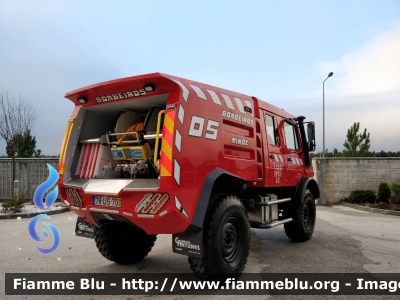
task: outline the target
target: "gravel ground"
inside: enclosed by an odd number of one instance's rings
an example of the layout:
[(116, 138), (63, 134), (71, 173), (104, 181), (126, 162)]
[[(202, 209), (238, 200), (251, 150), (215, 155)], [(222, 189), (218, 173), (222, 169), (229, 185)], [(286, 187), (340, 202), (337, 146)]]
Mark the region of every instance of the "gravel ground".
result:
[[(60, 210), (62, 208), (67, 206), (64, 203), (60, 202), (56, 202), (49, 208), (44, 211), (41, 210), (33, 204), (28, 203), (23, 207), (19, 213), (15, 213), (18, 214), (25, 214), (40, 213), (44, 213), (50, 211), (56, 210)], [(3, 210), (2, 203), (0, 203), (0, 215), (6, 215), (10, 213), (3, 212)]]

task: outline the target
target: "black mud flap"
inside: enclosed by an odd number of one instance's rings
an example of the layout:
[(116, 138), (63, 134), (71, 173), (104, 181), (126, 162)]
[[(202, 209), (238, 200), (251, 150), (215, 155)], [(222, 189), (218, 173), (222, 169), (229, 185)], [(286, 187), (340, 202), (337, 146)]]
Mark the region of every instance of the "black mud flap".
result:
[(79, 217), (78, 218), (76, 224), (75, 233), (78, 237), (79, 236), (90, 238), (94, 238), (94, 233), (96, 229), (97, 228), (83, 219)]
[(173, 252), (193, 257), (202, 258), (203, 256), (203, 233), (202, 229), (194, 231), (178, 233), (172, 235), (172, 244)]

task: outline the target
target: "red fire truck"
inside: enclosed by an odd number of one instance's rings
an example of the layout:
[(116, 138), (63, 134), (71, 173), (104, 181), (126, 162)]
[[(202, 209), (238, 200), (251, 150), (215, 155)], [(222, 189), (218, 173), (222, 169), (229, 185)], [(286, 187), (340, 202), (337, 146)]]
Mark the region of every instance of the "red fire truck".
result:
[(191, 269), (199, 278), (209, 278), (218, 272), (238, 277), (246, 265), (250, 244), (250, 228), (270, 228), (283, 224), (287, 237), (298, 242), (308, 241), (313, 234), (316, 216), (315, 199), (319, 197), (319, 188), (314, 180), (309, 152), (315, 150), (314, 122), (304, 122), (305, 116), (296, 117), (281, 109), (253, 97), (178, 77), (159, 73), (155, 73), (104, 82), (68, 92), (65, 96), (75, 104), (63, 141), (59, 164), (59, 188), (62, 199), (78, 217), (75, 234), (94, 238), (100, 253), (109, 260), (123, 264), (131, 264), (142, 260), (151, 250), (158, 234), (172, 234), (172, 248), (174, 252), (187, 255)]

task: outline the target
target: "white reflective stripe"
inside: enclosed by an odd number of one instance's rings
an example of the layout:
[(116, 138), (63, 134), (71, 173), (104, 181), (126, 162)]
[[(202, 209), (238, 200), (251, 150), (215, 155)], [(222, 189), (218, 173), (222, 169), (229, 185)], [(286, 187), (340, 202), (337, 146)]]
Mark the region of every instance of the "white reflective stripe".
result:
[(175, 145), (179, 152), (181, 152), (181, 135), (179, 131), (177, 130), (179, 129), (176, 129), (175, 134)]
[(94, 149), (96, 145), (94, 144), (90, 146), (92, 147), (88, 147), (89, 150), (90, 148), (90, 152), (88, 153), (88, 157), (86, 165), (86, 170), (84, 174), (85, 178), (89, 178), (90, 170), (92, 163), (93, 158), (94, 160)]
[(167, 212), (167, 210), (166, 210), (162, 212), (158, 215), (161, 216), (162, 216), (166, 214)]
[(86, 166), (86, 163), (88, 159), (89, 153), (88, 153), (89, 148), (89, 144), (84, 144), (83, 147), (83, 158), (80, 171), (80, 178), (84, 178), (85, 175), (84, 174)]
[(138, 214), (137, 216), (140, 218), (154, 218), (154, 215), (144, 214)]
[(193, 89), (199, 98), (206, 100), (207, 100), (206, 96), (202, 90), (197, 86), (189, 84)]
[(279, 158), (282, 163), (284, 162), (283, 157), (282, 155), (279, 155)]
[(132, 213), (124, 212), (123, 211), (123, 215), (124, 215), (132, 217), (134, 215)]
[(214, 91), (206, 89), (206, 90), (210, 95), (211, 96), (214, 103), (218, 105), (222, 105), (222, 104), (218, 96)]
[(251, 114), (253, 117), (254, 115), (253, 108), (251, 102), (248, 100), (244, 100), (245, 103), (247, 107), (250, 107), (252, 111)]
[(240, 98), (233, 97), (233, 100), (235, 100), (237, 107), (238, 105), (239, 110), (242, 114), (246, 114), (246, 110), (245, 112), (242, 100), (238, 99)]
[(177, 197), (176, 195), (175, 198), (175, 205), (178, 210), (184, 215), (185, 215), (185, 217), (189, 218), (189, 217), (185, 210), (182, 206), (178, 198)]
[(185, 112), (183, 106), (180, 104), (178, 111), (178, 118), (181, 124), (183, 124), (184, 120), (184, 119)]
[(303, 165), (303, 162), (300, 158), (300, 164)]
[(175, 198), (175, 205), (178, 210), (182, 209), (181, 208), (181, 204), (178, 198), (177, 197), (176, 195)]
[(120, 212), (116, 210), (108, 210), (104, 209), (92, 208), (94, 207), (90, 208), (90, 211), (93, 211), (105, 213), (113, 213), (117, 214)]
[(188, 100), (188, 96), (190, 92), (189, 91), (180, 81), (174, 79), (170, 79), (173, 80), (175, 82), (181, 87), (182, 91), (182, 96), (184, 99), (186, 103)]
[(232, 98), (235, 100), (235, 101), (238, 107), (240, 112), (244, 114), (246, 114), (245, 110), (244, 112), (244, 107), (242, 102), (239, 98), (235, 97)]
[(235, 110), (235, 109), (230, 98), (228, 98), (230, 97), (224, 94), (221, 94), (224, 99), (227, 106), (229, 108), (233, 110)]
[(176, 159), (174, 159), (174, 177), (178, 185), (180, 185), (180, 166)]

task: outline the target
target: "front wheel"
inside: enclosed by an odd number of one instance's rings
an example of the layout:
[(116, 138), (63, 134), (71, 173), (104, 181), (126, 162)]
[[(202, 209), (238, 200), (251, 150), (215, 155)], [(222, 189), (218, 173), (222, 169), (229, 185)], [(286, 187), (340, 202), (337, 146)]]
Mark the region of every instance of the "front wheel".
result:
[(313, 196), (310, 192), (306, 192), (303, 204), (299, 204), (295, 207), (290, 207), (284, 216), (293, 218), (293, 222), (285, 223), (284, 226), (285, 232), (288, 237), (289, 238), (296, 242), (304, 242), (310, 239), (313, 233), (315, 225), (316, 217), (316, 211), (315, 200)]
[(235, 278), (241, 274), (245, 267), (249, 253), (250, 243), (250, 226), (246, 212), (244, 207), (240, 200), (235, 196), (230, 195), (214, 203), (210, 203), (203, 226), (203, 236), (204, 254), (203, 258), (188, 257), (188, 260), (192, 271), (201, 279), (224, 276), (231, 273)]

